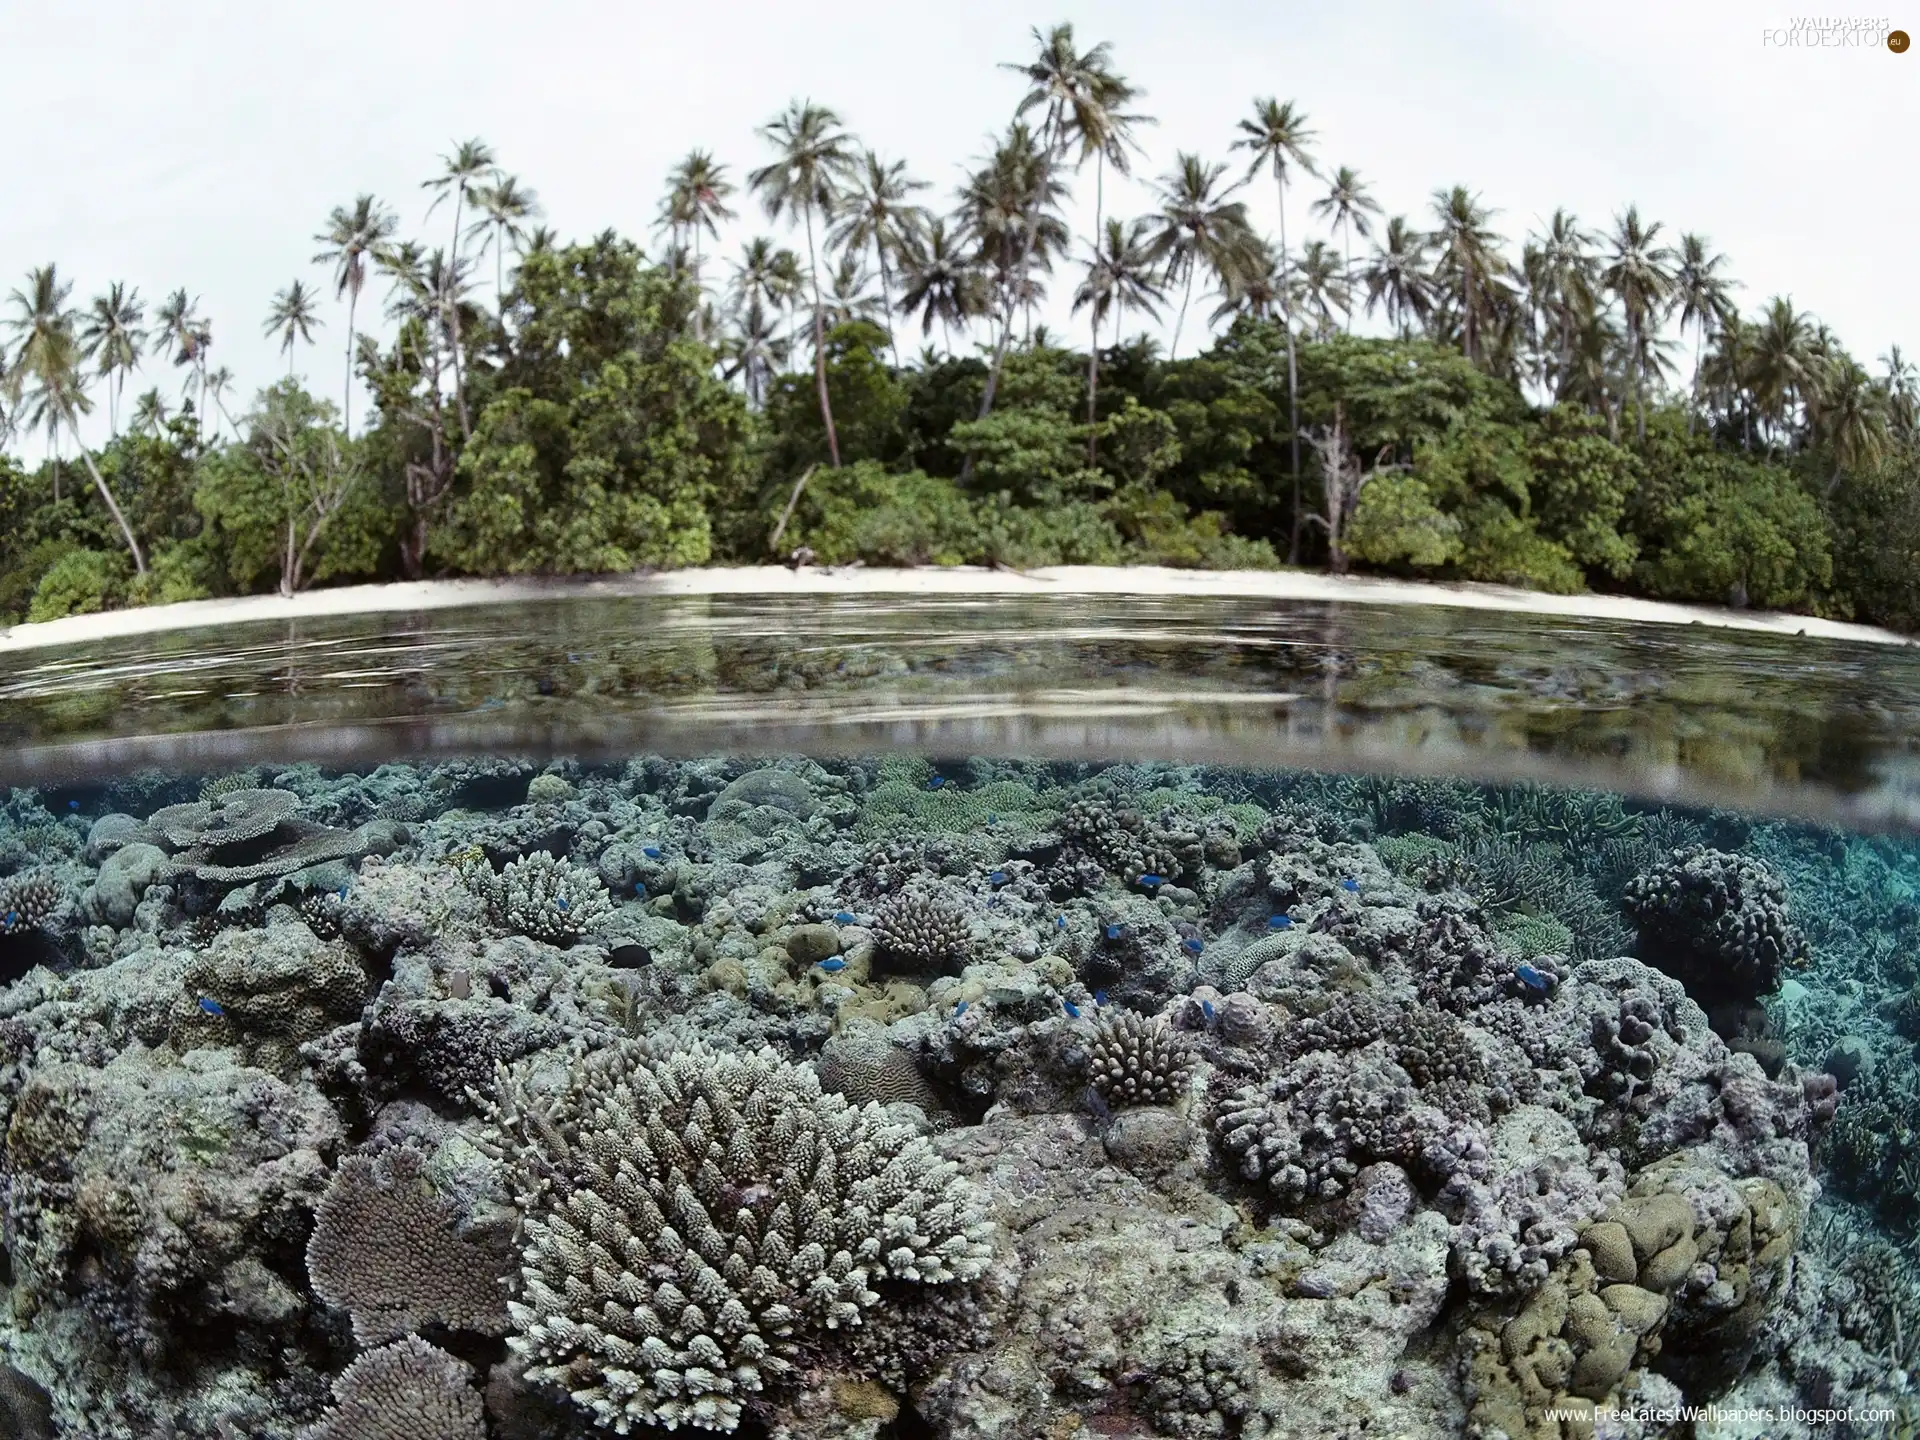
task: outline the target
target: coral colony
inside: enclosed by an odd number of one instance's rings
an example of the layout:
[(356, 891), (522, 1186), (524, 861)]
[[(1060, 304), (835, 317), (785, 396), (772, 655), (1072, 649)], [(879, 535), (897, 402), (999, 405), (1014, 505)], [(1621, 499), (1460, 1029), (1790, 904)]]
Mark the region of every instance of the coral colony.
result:
[(1904, 1244), (1920, 1214), (1920, 852), (1912, 844), (1559, 792), (1297, 774), (984, 761), (645, 759), (605, 767), (492, 760), (391, 765), (361, 776), (298, 766), (202, 781), (148, 774), (75, 792), (15, 790), (0, 805), (0, 1432), (24, 1437), (507, 1440), (713, 1432), (787, 1438), (1444, 1435), (1537, 1440), (1679, 1431), (1597, 1415), (1674, 1406), (1886, 1409), (1912, 1430), (1920, 1280)]

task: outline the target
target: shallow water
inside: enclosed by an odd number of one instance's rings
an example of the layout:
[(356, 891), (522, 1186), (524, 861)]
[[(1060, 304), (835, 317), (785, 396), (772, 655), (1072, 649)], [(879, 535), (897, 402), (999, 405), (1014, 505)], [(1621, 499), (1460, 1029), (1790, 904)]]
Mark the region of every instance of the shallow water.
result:
[[(465, 612), (109, 644), (38, 655), (6, 680), (0, 828), (0, 1433), (71, 1436), (590, 1436), (615, 1432), (824, 1436), (1558, 1434), (1558, 1412), (1721, 1405), (1721, 1435), (1880, 1434), (1916, 1419), (1908, 1373), (1920, 1309), (1909, 1245), (1920, 1210), (1920, 841), (1911, 822), (1919, 676), (1904, 651), (1496, 616), (1106, 599), (1078, 601), (555, 604), (540, 619)], [(1644, 1416), (1611, 1433), (1682, 1433)]]

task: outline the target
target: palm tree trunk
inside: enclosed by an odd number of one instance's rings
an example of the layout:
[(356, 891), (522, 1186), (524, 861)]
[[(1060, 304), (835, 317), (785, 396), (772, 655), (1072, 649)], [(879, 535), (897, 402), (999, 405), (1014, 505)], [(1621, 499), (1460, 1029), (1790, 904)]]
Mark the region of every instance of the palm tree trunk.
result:
[(896, 373), (901, 369), (894, 316), (890, 295), (890, 279), (885, 258), (885, 250), (877, 230), (874, 239), (877, 263), (882, 285), (890, 347)]
[(1346, 315), (1346, 331), (1350, 336), (1353, 314), (1353, 278), (1351, 256), (1351, 232), (1350, 219), (1343, 217), (1342, 225), (1344, 237), (1345, 259), (1345, 270), (1344, 275), (1346, 291), (1345, 309)]
[(1100, 326), (1100, 310), (1097, 302), (1089, 307), (1092, 313), (1091, 338), (1088, 369), (1088, 406), (1087, 410), (1088, 436), (1087, 458), (1089, 467), (1093, 466), (1097, 459), (1097, 438), (1095, 432), (1098, 371), (1098, 342)]
[(352, 368), (355, 344), (355, 316), (359, 286), (349, 285), (349, 324), (346, 355), (345, 382), (343, 388), (343, 424), (347, 438), (351, 439), (351, 406)]
[[(995, 347), (977, 418), (984, 419), (991, 411), (1007, 350), (1010, 345), (1018, 295), (1025, 287), (1026, 275), (1038, 229), (1040, 204), (1050, 180), (1059, 116), (1059, 102), (1055, 101), (1050, 107), (1042, 135), (1040, 170), (1036, 180), (1034, 202), (1030, 205), (1020, 250), (1015, 258), (1013, 288), (1009, 295), (1004, 322)], [(970, 474), (972, 458), (969, 454), (963, 468), (963, 475)]]
[(1285, 187), (1284, 172), (1277, 172), (1281, 250), (1283, 319), (1286, 327), (1291, 448), (1291, 496), (1292, 514), (1288, 563), (1296, 566), (1300, 559), (1303, 522), (1301, 507), (1301, 474), (1298, 408), (1298, 386), (1290, 273), (1290, 254), (1287, 244), (1284, 199)]
[(1704, 324), (1697, 329), (1695, 363), (1690, 390), (1690, 401), (1686, 432), (1690, 438), (1693, 432), (1695, 416), (1699, 403), (1701, 353), (1704, 337)]
[(840, 465), (836, 431), (831, 409), (824, 356), (824, 324), (811, 219), (811, 203), (805, 207), (805, 225), (809, 254), (809, 270), (814, 299), (813, 316), (816, 386), (827, 438), (832, 466), (837, 469)]
[(459, 223), (461, 207), (464, 196), (464, 181), (456, 190), (453, 239), (445, 278), (447, 315), (451, 334), (451, 356), (455, 386), (457, 407), (461, 420), (464, 438), (471, 439), (471, 425), (465, 396), (462, 363), (462, 349), (457, 296), (454, 291), (457, 275), (459, 255)]
[(1190, 301), (1194, 275), (1197, 268), (1197, 262), (1190, 260), (1187, 268), (1188, 272), (1181, 305), (1179, 310), (1168, 356), (1169, 363), (1176, 359), (1179, 339), (1184, 322), (1184, 315)]
[(145, 575), (147, 570), (146, 562), (136, 538), (121, 509), (81, 439), (73, 416), (70, 412), (65, 415), (68, 427), (80, 449), (82, 459), (92, 478), (101, 497), (121, 532), (131, 554), (138, 575)]

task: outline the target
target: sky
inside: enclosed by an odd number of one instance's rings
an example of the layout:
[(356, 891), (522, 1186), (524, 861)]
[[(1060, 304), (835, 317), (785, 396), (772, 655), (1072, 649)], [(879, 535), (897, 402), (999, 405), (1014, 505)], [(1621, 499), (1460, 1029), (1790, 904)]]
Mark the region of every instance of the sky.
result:
[[(1920, 134), (1920, 53), (1878, 46), (1795, 44), (1792, 0), (1346, 0), (1222, 0), (1062, 2), (1048, 11), (1000, 0), (947, 8), (871, 0), (734, 0), (704, 5), (548, 0), (537, 7), (489, 0), (280, 0), (72, 0), (56, 5), (0, 0), (0, 29), (15, 60), (0, 91), (0, 132), (12, 137), (0, 203), (0, 294), (23, 284), (28, 267), (56, 261), (78, 305), (122, 279), (151, 304), (183, 285), (213, 322), (212, 364), (232, 367), (239, 403), (287, 369), (262, 326), (274, 294), (297, 277), (325, 288), (324, 329), (292, 358), (321, 394), (338, 396), (345, 381), (346, 313), (312, 254), (329, 211), (370, 190), (400, 211), (403, 234), (445, 245), (451, 218), (420, 187), (458, 140), (477, 135), (542, 202), (544, 222), (568, 239), (612, 228), (650, 242), (666, 172), (692, 148), (710, 149), (740, 183), (769, 153), (756, 131), (796, 97), (831, 106), (860, 141), (933, 183), (921, 199), (944, 210), (963, 172), (1009, 119), (1024, 82), (999, 65), (1031, 54), (1033, 26), (1071, 20), (1082, 46), (1103, 39), (1153, 117), (1132, 181), (1109, 179), (1107, 213), (1128, 216), (1151, 209), (1150, 183), (1185, 149), (1221, 162), (1256, 97), (1292, 99), (1309, 114), (1322, 168), (1355, 167), (1387, 213), (1426, 219), (1433, 190), (1463, 183), (1490, 207), (1511, 251), (1560, 206), (1600, 229), (1630, 203), (1677, 235), (1697, 230), (1728, 256), (1745, 311), (1780, 293), (1819, 316), (1871, 371), (1893, 343), (1920, 354), (1920, 285), (1900, 266), (1920, 229), (1913, 137)], [(126, 394), (157, 385), (176, 403), (183, 373), (149, 357)], [(744, 195), (719, 252), (773, 227)], [(1318, 186), (1289, 197), (1289, 239), (1328, 235), (1306, 212)], [(1262, 180), (1243, 192), (1256, 225), (1277, 232), (1274, 188)], [(1084, 236), (1093, 213), (1090, 171), (1070, 215)], [(1069, 326), (1070, 284), (1056, 282), (1048, 323)], [(1180, 348), (1190, 354), (1211, 305), (1196, 299)], [(1920, 32), (1915, 11), (1865, 17)], [(105, 434), (104, 396), (88, 436)], [(39, 438), (15, 447), (37, 459)]]

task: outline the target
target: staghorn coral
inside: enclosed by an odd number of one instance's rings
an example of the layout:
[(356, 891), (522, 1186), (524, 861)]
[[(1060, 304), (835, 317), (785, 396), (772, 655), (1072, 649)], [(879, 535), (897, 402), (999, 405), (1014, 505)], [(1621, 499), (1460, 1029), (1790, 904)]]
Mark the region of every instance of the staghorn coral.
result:
[(1806, 939), (1788, 915), (1784, 882), (1763, 862), (1701, 846), (1673, 851), (1666, 860), (1627, 884), (1622, 904), (1638, 928), (1637, 955), (1679, 980), (1703, 1009), (1730, 1002), (1749, 1002), (1778, 988), (1785, 967), (1806, 963)]
[(1148, 1105), (1171, 1105), (1185, 1094), (1193, 1060), (1183, 1040), (1163, 1019), (1148, 1019), (1131, 1010), (1108, 1007), (1101, 1012), (1089, 1045), (1088, 1071), (1093, 1089), (1113, 1108)]
[(972, 938), (968, 918), (955, 899), (943, 889), (923, 885), (883, 899), (876, 908), (872, 928), (878, 948), (887, 955), (921, 966), (939, 969), (965, 956)]
[(496, 920), (504, 926), (535, 939), (562, 946), (590, 930), (595, 922), (611, 913), (612, 906), (604, 886), (596, 873), (540, 850), (508, 863), (497, 875), (485, 864), (469, 866), (470, 883), (486, 900)]
[(51, 929), (67, 910), (67, 892), (50, 871), (39, 870), (20, 873), (0, 881), (0, 934), (13, 935), (36, 929)]
[(812, 1073), (773, 1054), (721, 1054), (701, 1046), (659, 1052), (634, 1040), (580, 1057), (563, 1092), (544, 1102), (524, 1071), (502, 1071), (494, 1117), (524, 1205), (521, 1300), (512, 1303), (514, 1349), (529, 1361), (528, 1378), (560, 1387), (605, 1425), (624, 1433), (636, 1424), (734, 1430), (752, 1397), (789, 1381), (803, 1358), (846, 1347), (845, 1331), (897, 1323), (884, 1292), (953, 1285), (982, 1275), (991, 1253), (978, 1195), (925, 1142), (883, 1119), (877, 1105), (858, 1108), (821, 1091)]
[(487, 1440), (485, 1408), (470, 1366), (453, 1355), (412, 1335), (359, 1356), (333, 1384), (335, 1403), (319, 1423), (302, 1432), (301, 1440)]
[(378, 1344), (432, 1324), (489, 1335), (503, 1334), (507, 1327), (504, 1283), (509, 1261), (504, 1249), (457, 1233), (454, 1209), (424, 1182), (422, 1152), (402, 1145), (375, 1156), (357, 1153), (342, 1160), (317, 1208), (305, 1257), (315, 1295), (349, 1313), (356, 1339), (363, 1345)]

